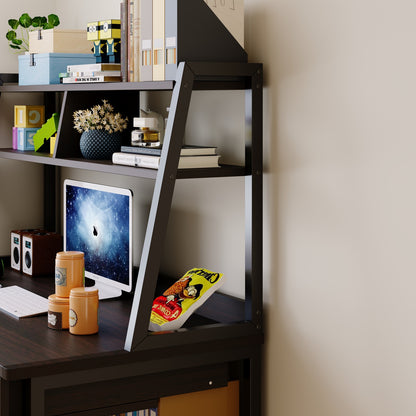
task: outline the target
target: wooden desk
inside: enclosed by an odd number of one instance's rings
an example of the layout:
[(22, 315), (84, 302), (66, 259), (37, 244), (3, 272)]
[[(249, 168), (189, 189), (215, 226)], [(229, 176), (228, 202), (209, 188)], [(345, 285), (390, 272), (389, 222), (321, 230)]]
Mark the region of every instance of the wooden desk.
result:
[[(260, 372), (260, 350), (263, 339), (255, 332), (223, 342), (203, 341), (186, 344), (187, 333), (193, 329), (186, 329), (170, 334), (156, 334), (149, 336), (138, 351), (128, 352), (123, 349), (130, 311), (131, 299), (127, 297), (122, 299), (101, 301), (99, 308), (99, 334), (87, 336), (75, 336), (66, 331), (56, 331), (48, 328), (46, 315), (18, 320), (0, 311), (0, 415), (26, 416), (69, 415), (107, 416), (116, 413), (156, 406), (160, 397), (225, 386), (229, 380), (240, 380), (240, 415), (258, 415), (260, 392), (258, 384)], [(54, 291), (54, 277), (41, 277), (31, 278), (9, 269), (1, 282), (4, 286), (16, 284), (46, 297)], [(156, 337), (164, 337), (167, 342), (151, 342)], [(207, 324), (216, 326), (205, 318)], [(180, 335), (182, 342), (175, 342)]]

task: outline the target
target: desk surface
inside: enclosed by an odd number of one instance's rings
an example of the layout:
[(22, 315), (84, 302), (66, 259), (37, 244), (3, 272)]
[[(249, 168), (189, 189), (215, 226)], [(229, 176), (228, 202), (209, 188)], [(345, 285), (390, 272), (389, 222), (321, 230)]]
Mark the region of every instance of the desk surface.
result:
[[(34, 415), (76, 414), (81, 415), (106, 415), (144, 406), (154, 405), (159, 397), (224, 386), (228, 381), (243, 376), (244, 360), (251, 359), (249, 388), (255, 388), (254, 397), (259, 397), (258, 381), (260, 368), (258, 361), (259, 348), (263, 341), (263, 333), (247, 322), (236, 322), (229, 327), (224, 320), (218, 321), (194, 313), (187, 328), (162, 334), (151, 334), (140, 344), (140, 350), (129, 352), (123, 349), (129, 318), (132, 298), (127, 296), (120, 299), (99, 301), (99, 334), (84, 336), (75, 336), (66, 331), (58, 331), (47, 328), (47, 315), (18, 320), (0, 311), (0, 408), (0, 415), (26, 415), (30, 406)], [(8, 269), (0, 281), (3, 287), (16, 284), (45, 297), (54, 292), (54, 276), (32, 278)], [(217, 300), (210, 297), (211, 309), (224, 311), (223, 315), (231, 317), (229, 299), (222, 295)], [(251, 414), (257, 414), (258, 404), (257, 398), (250, 406), (254, 409)], [(241, 302), (237, 304), (237, 313), (233, 318), (240, 315)], [(68, 401), (68, 394), (77, 400)]]
[[(123, 349), (130, 311), (131, 301), (128, 297), (127, 299), (108, 300), (100, 301), (99, 308), (99, 334), (84, 336), (71, 335), (68, 331), (58, 331), (47, 328), (47, 315), (20, 319), (13, 318), (0, 310), (0, 377), (7, 379), (26, 378), (38, 374), (40, 369), (47, 371), (48, 365), (61, 365), (82, 358), (83, 360), (93, 357), (105, 356), (110, 353), (123, 355), (128, 353)], [(29, 277), (14, 271), (7, 271), (6, 276), (0, 280), (3, 286), (18, 285), (45, 297), (54, 292), (54, 277)]]
[[(124, 347), (131, 306), (132, 297), (127, 296), (114, 300), (104, 300), (99, 302), (99, 334), (83, 336), (72, 335), (67, 331), (58, 331), (47, 328), (47, 315), (20, 319), (14, 318), (0, 311), (0, 377), (7, 380), (18, 380), (72, 371), (90, 369), (112, 365), (121, 365), (135, 362), (156, 361), (172, 355), (216, 350), (220, 351), (254, 343), (258, 344), (262, 342), (262, 334), (254, 330), (247, 333), (246, 323), (242, 323), (242, 332), (237, 327), (236, 336), (228, 336), (228, 340), (220, 343), (207, 332), (208, 336), (203, 335), (196, 337), (193, 330), (177, 333), (149, 336), (142, 349), (136, 352), (127, 352)], [(18, 285), (45, 297), (54, 292), (54, 277), (30, 277), (7, 268), (5, 277), (0, 280), (3, 286)], [(215, 327), (219, 321), (194, 314), (187, 323), (188, 328), (201, 324)], [(225, 295), (218, 295), (218, 301), (211, 298), (209, 302), (215, 302), (214, 310), (225, 310), (224, 314), (229, 314), (230, 304), (221, 299)], [(245, 312), (239, 300), (236, 315), (243, 316)], [(164, 337), (164, 343), (152, 342), (160, 338)], [(229, 333), (228, 327), (224, 326), (222, 330)]]

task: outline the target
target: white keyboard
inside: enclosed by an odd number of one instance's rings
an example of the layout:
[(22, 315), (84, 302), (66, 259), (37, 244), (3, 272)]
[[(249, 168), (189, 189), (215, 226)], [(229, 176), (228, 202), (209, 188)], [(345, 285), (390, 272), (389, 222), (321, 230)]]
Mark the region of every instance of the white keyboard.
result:
[(0, 309), (18, 319), (21, 318), (28, 317), (45, 313), (48, 311), (48, 299), (47, 299), (32, 292), (15, 285), (15, 286), (4, 287), (0, 288)]

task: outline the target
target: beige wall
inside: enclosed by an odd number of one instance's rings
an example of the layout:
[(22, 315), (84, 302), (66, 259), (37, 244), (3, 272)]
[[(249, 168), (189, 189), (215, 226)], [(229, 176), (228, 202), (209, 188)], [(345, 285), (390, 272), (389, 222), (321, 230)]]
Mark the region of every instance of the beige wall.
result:
[[(271, 416), (413, 416), (416, 412), (414, 389), (416, 382), (414, 315), (416, 317), (414, 248), (416, 238), (414, 214), (416, 206), (414, 187), (416, 142), (414, 115), (416, 82), (415, 23), (416, 4), (410, 1), (342, 0), (298, 1), (276, 0), (246, 0), (246, 47), (251, 61), (264, 61), (265, 77), (264, 101), (265, 185), (264, 209), (265, 251), (265, 296), (267, 308), (265, 358), (265, 415)], [(240, 270), (235, 260), (241, 256), (241, 234), (228, 231), (238, 228), (242, 214), (233, 217), (204, 202), (215, 198), (227, 208), (239, 207), (241, 184), (237, 179), (230, 188), (225, 180), (202, 187), (189, 181), (176, 188), (174, 213), (177, 218), (186, 214), (205, 238), (192, 248), (192, 259), (208, 257), (212, 265), (225, 271), (231, 283), (240, 292)], [(118, 2), (76, 2), (55, 2), (69, 25), (83, 26), (79, 9), (86, 20), (111, 16), (118, 11)], [(187, 131), (200, 135), (202, 141), (214, 133), (195, 110)], [(234, 114), (228, 118), (237, 130), (228, 132), (226, 123), (214, 136), (225, 133), (238, 142), (239, 118)], [(181, 250), (177, 261), (163, 266), (178, 272), (190, 259)], [(205, 102), (198, 98), (192, 104), (197, 109), (215, 107), (216, 96)], [(186, 238), (170, 232), (168, 241), (187, 245)], [(223, 256), (216, 256), (211, 245), (215, 234), (221, 237), (215, 241)], [(238, 107), (238, 97), (232, 97), (230, 107)], [(201, 203), (188, 205), (186, 198), (193, 198)], [(180, 228), (177, 221), (171, 229)], [(217, 117), (214, 110), (209, 117)]]
[(410, 416), (416, 413), (415, 385), (416, 381), (414, 317), (416, 313), (415, 292), (415, 176), (416, 128), (414, 116), (416, 84), (415, 78), (416, 58), (414, 51), (416, 4), (410, 1), (340, 0), (301, 1), (271, 0), (246, 0), (246, 45), (250, 58), (265, 62), (265, 157), (266, 169), (265, 200), (265, 276), (268, 308), (265, 370), (267, 415), (298, 416)]

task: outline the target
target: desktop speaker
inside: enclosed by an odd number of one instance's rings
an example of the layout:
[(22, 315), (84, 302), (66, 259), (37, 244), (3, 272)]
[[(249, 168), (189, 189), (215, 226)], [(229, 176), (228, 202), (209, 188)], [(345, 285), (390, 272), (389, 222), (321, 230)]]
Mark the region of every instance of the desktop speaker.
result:
[(26, 233), (37, 232), (42, 231), (38, 229), (26, 229), (22, 230), (11, 230), (11, 267), (18, 271), (22, 271), (21, 255), (22, 251), (22, 235)]
[(22, 234), (22, 249), (21, 254), (22, 272), (27, 275), (32, 276), (54, 274), (55, 268), (55, 261), (56, 253), (63, 250), (63, 236), (56, 233), (43, 231)]

